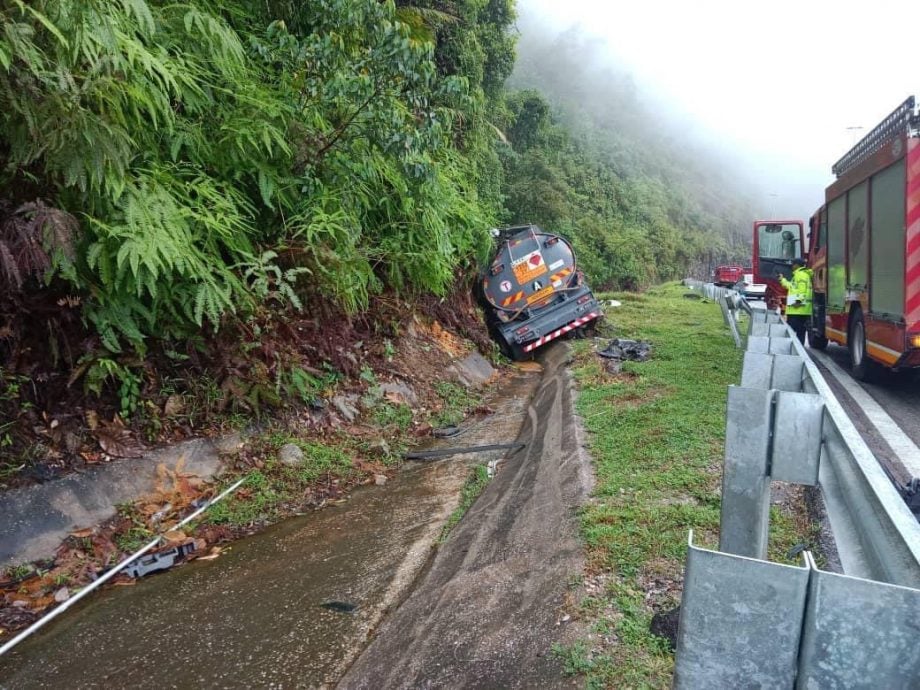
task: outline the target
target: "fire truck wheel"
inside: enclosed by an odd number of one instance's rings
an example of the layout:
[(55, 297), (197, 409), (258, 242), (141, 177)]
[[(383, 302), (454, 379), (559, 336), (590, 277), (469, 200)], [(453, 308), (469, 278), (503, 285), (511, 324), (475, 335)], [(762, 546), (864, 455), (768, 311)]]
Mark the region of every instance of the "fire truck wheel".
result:
[(865, 324), (861, 309), (857, 308), (851, 313), (848, 342), (851, 365), (851, 373), (853, 377), (861, 381), (871, 381), (876, 371), (875, 363), (868, 357), (866, 347), (866, 337)]

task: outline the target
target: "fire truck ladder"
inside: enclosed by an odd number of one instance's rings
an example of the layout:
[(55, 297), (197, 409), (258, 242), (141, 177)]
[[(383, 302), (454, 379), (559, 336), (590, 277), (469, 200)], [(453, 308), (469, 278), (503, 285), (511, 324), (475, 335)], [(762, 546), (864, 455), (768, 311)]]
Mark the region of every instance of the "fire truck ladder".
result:
[(838, 178), (867, 159), (895, 137), (903, 135), (913, 128), (918, 127), (918, 116), (915, 110), (915, 96), (910, 96), (831, 167), (833, 174)]

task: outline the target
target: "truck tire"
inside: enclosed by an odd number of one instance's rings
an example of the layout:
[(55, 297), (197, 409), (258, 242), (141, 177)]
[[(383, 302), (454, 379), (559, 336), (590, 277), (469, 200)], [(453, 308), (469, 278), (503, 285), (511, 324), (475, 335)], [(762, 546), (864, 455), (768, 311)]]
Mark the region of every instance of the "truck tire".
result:
[(521, 346), (515, 343), (509, 343), (503, 336), (498, 328), (490, 323), (489, 328), (489, 333), (492, 340), (498, 344), (501, 353), (511, 361), (521, 361), (528, 358), (530, 354), (525, 352)]
[(848, 338), (848, 347), (851, 365), (851, 375), (859, 381), (869, 382), (874, 379), (878, 369), (876, 363), (870, 359), (867, 353), (865, 323), (861, 309), (856, 307), (851, 314)]

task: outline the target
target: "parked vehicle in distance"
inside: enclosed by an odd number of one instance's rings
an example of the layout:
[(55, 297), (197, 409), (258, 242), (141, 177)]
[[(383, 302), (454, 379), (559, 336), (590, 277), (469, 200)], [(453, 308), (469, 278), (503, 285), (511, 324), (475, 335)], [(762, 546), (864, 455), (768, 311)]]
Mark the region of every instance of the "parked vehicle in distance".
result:
[(746, 268), (741, 283), (736, 288), (746, 299), (754, 301), (765, 301), (765, 298), (767, 286), (762, 283), (758, 283), (754, 282), (753, 268)]
[(738, 265), (723, 265), (718, 267), (714, 270), (713, 277), (713, 282), (717, 285), (723, 287), (733, 287), (743, 279), (744, 271), (743, 267)]

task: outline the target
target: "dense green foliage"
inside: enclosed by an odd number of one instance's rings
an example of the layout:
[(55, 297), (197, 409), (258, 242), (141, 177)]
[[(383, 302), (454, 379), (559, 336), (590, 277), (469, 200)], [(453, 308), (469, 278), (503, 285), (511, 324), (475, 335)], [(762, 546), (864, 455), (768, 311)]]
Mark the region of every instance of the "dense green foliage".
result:
[[(203, 352), (214, 332), (234, 326), (257, 336), (287, 309), (302, 309), (316, 315), (366, 312), (379, 294), (443, 295), (487, 256), (492, 224), (531, 221), (571, 236), (590, 279), (601, 287), (633, 287), (681, 274), (709, 253), (731, 254), (730, 229), (739, 214), (731, 188), (712, 191), (710, 169), (658, 137), (659, 130), (622, 79), (584, 69), (578, 42), (523, 36), (513, 91), (505, 85), (515, 66), (514, 0), (184, 0), (0, 0), (0, 139), (4, 153), (0, 190), (0, 356), (19, 364), (23, 352), (37, 353), (36, 318), (45, 326), (50, 359), (97, 393), (116, 378), (136, 395), (144, 383), (135, 371), (153, 342), (166, 351), (190, 340)], [(61, 346), (57, 332), (78, 332)], [(539, 59), (551, 47), (552, 61)]]
[(209, 322), (216, 327), (228, 313), (247, 313), (256, 301), (277, 296), (299, 306), (303, 294), (331, 298), (352, 312), (367, 306), (369, 296), (384, 286), (442, 292), (451, 284), (455, 267), (485, 250), (490, 209), (478, 203), (470, 165), (454, 142), (466, 113), (475, 113), (481, 100), (462, 74), (438, 76), (432, 42), (414, 37), (391, 2), (327, 0), (306, 3), (235, 0), (168, 3), (140, 0), (44, 0), (27, 5), (17, 0), (3, 3), (0, 49), (0, 133), (7, 151), (3, 188), (18, 216), (35, 214), (21, 204), (37, 197), (79, 219), (79, 231), (43, 234), (44, 263), (17, 260), (18, 236), (4, 237), (2, 255), (7, 287), (22, 289), (30, 267), (45, 281), (56, 275), (86, 298), (84, 311), (111, 352), (127, 343), (141, 350), (148, 335), (182, 336)]

